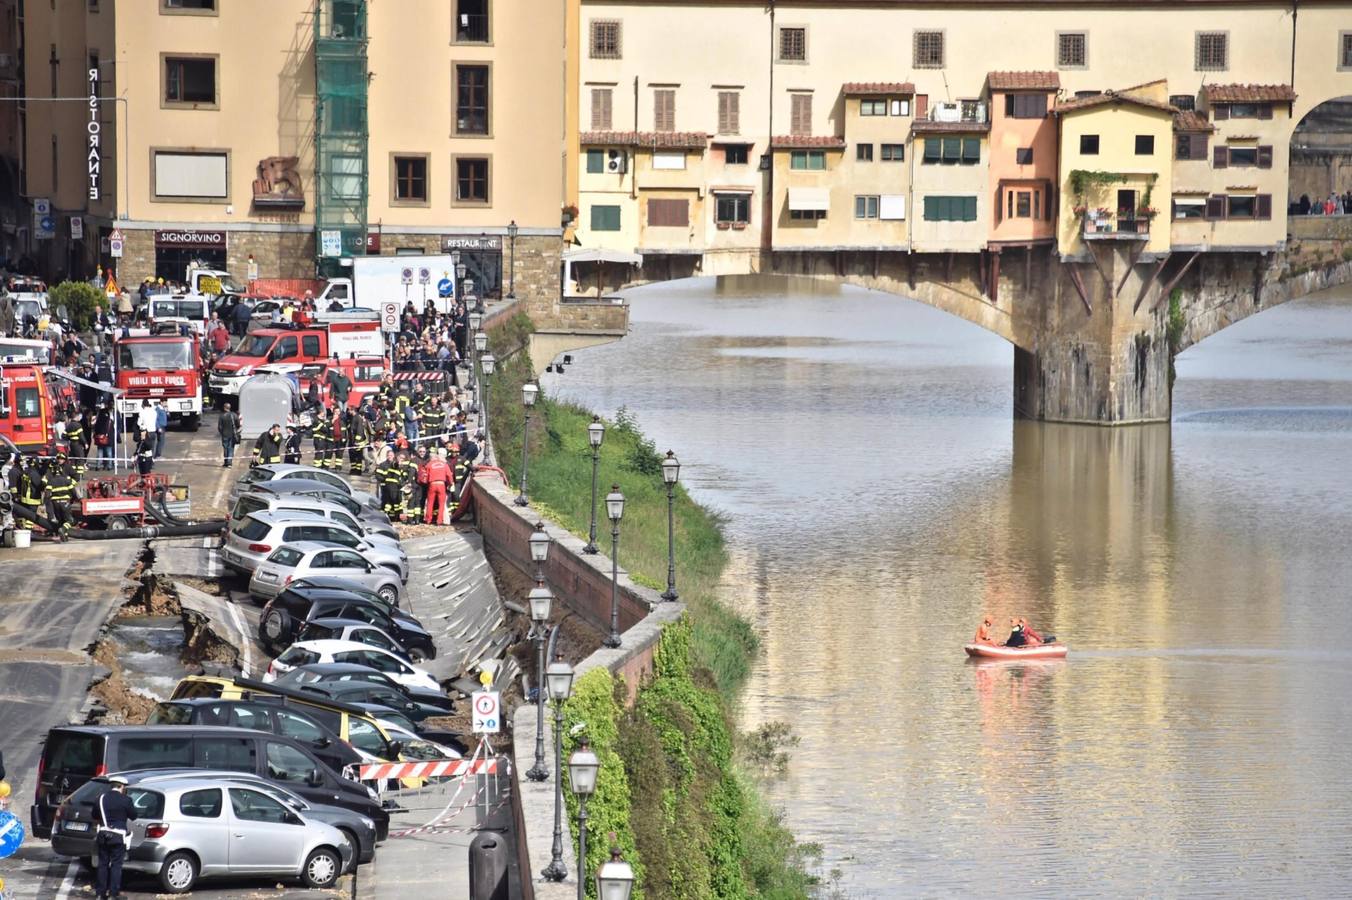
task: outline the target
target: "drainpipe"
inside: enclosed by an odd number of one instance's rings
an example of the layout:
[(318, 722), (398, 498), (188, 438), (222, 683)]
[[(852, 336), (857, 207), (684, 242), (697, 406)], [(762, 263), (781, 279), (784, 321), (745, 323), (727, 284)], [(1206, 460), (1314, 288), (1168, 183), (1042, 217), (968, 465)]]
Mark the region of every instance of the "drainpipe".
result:
[(765, 190), (762, 218), (763, 218), (761, 248), (772, 256), (773, 252), (774, 201), (775, 185), (773, 163), (774, 159), (772, 146), (774, 129), (773, 120), (774, 96), (774, 68), (776, 29), (776, 0), (768, 0), (769, 24), (767, 142), (764, 155), (770, 159), (770, 165), (766, 171)]
[(1295, 87), (1295, 76), (1297, 41), (1297, 32), (1298, 0), (1292, 0), (1292, 27), (1290, 75), (1290, 83), (1293, 91)]

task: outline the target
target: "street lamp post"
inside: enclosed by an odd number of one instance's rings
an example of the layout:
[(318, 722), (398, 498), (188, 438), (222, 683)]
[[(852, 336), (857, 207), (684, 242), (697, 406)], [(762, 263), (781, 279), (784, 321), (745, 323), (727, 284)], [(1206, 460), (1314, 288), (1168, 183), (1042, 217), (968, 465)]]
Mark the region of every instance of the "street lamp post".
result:
[(678, 598), (675, 581), (674, 548), (674, 490), (679, 477), (680, 463), (670, 449), (662, 463), (662, 477), (666, 485), (668, 505), (668, 570), (666, 591), (660, 595), (663, 600), (675, 602)]
[(612, 486), (611, 492), (605, 498), (607, 513), (612, 525), (612, 589), (611, 612), (611, 631), (603, 643), (605, 647), (616, 648), (620, 647), (622, 642), (618, 627), (619, 622), (618, 589), (618, 549), (620, 532), (619, 526), (623, 513), (625, 499), (617, 484)]
[(554, 701), (554, 751), (555, 787), (554, 825), (551, 861), (541, 873), (546, 880), (555, 882), (562, 881), (568, 873), (562, 857), (562, 833), (561, 822), (563, 801), (562, 794), (561, 748), (562, 744), (563, 704), (570, 698), (574, 672), (560, 651), (549, 666), (545, 677), (550, 699)]
[(579, 849), (578, 858), (578, 900), (585, 900), (586, 834), (587, 815), (586, 807), (589, 797), (594, 793), (599, 769), (599, 759), (584, 740), (580, 747), (571, 754), (568, 765), (571, 786), (578, 800)]
[(610, 832), (610, 859), (599, 867), (596, 874), (597, 896), (599, 900), (629, 900), (634, 884), (634, 873), (631, 866), (623, 861), (615, 832)]
[[(529, 591), (529, 604), (532, 627), (528, 637), (535, 640), (537, 652), (537, 688), (536, 692), (537, 722), (534, 766), (525, 774), (530, 781), (543, 781), (548, 779), (550, 774), (545, 763), (543, 726), (545, 685), (545, 655), (544, 642), (547, 635), (545, 624), (549, 616), (552, 603), (552, 595), (542, 582), (537, 582), (537, 586)], [(543, 550), (548, 552), (547, 536)], [(536, 548), (532, 542), (532, 555)]]
[(515, 252), (515, 244), (517, 236), (519, 232), (519, 227), (513, 219), (506, 228), (510, 239), (510, 271), (509, 292), (506, 299), (516, 299), (514, 288)]
[(532, 382), (526, 382), (522, 387), (522, 397), (524, 416), (522, 456), (522, 469), (519, 495), (514, 500), (515, 506), (528, 506), (527, 487), (528, 450), (530, 412), (537, 399), (539, 390), (538, 385)]
[[(487, 350), (488, 335), (482, 331), (475, 332), (473, 343), (474, 355), (481, 359)], [(477, 390), (477, 382), (471, 386), (471, 397), (472, 407), (470, 411), (473, 413), (478, 413)]]
[(479, 408), (483, 411), (479, 418), (479, 424), (484, 434), (488, 434), (488, 376), (492, 375), (498, 364), (497, 357), (490, 353), (486, 353), (479, 358), (479, 368), (483, 370), (483, 377), (479, 379), (479, 392), (482, 396), (479, 402)]
[(605, 429), (599, 418), (594, 416), (592, 422), (588, 427), (588, 441), (591, 447), (592, 463), (591, 496), (591, 509), (588, 544), (581, 550), (585, 554), (596, 554), (598, 550), (596, 543), (597, 532), (596, 526), (597, 485), (599, 458), (599, 450), (603, 442)]
[(467, 386), (471, 393), (472, 399), (477, 388), (477, 380), (475, 366), (475, 355), (476, 340), (483, 317), (475, 313), (469, 313), (467, 317), (467, 331), (466, 352), (468, 356), (469, 381)]

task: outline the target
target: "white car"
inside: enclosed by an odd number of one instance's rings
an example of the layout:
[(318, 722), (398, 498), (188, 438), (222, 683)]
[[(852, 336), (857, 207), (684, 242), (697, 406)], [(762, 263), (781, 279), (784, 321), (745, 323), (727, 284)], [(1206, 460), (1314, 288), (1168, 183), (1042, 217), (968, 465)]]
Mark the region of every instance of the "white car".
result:
[(364, 666), (383, 673), (393, 681), (407, 688), (436, 692), (441, 690), (440, 683), (427, 672), (412, 665), (391, 652), (361, 642), (332, 640), (297, 642), (271, 662), (263, 678), (264, 682), (271, 682), (300, 666), (327, 663), (344, 663)]
[(407, 582), (410, 570), (407, 556), (397, 544), (379, 543), (364, 540), (337, 522), (326, 518), (321, 513), (298, 510), (280, 510), (272, 512), (253, 512), (229, 526), (221, 552), (221, 559), (229, 569), (249, 576), (278, 547), (304, 542), (321, 542), (344, 547), (361, 553), (365, 558), (398, 574), (402, 582)]
[(354, 489), (345, 478), (334, 472), (313, 466), (287, 463), (271, 463), (251, 468), (232, 488), (228, 498), (227, 507), (232, 508), (241, 495), (251, 490), (253, 485), (284, 479), (300, 479), (325, 485), (343, 492), (364, 506), (374, 510), (381, 510), (381, 504), (375, 496), (367, 492)]

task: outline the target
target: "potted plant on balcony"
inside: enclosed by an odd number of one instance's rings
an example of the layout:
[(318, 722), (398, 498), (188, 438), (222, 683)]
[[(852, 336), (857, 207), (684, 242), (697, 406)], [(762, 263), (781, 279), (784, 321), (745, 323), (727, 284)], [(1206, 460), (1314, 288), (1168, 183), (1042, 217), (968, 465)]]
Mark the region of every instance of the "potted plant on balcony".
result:
[(731, 227), (732, 223), (727, 221), (720, 221), (716, 223), (717, 230), (727, 230)]
[(734, 231), (735, 230), (744, 230), (748, 227), (748, 223), (743, 221), (738, 221), (731, 224)]
[(1111, 210), (1105, 207), (1099, 207), (1088, 213), (1089, 228), (1087, 230), (1091, 233), (1108, 233), (1112, 232)]
[(576, 205), (567, 205), (562, 210), (562, 226), (566, 227), (576, 221), (579, 211)]

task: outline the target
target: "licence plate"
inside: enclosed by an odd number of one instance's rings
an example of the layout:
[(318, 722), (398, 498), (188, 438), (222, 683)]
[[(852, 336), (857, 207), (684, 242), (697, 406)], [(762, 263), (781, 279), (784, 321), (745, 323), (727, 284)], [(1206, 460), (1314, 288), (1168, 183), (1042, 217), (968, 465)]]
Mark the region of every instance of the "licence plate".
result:
[(63, 831), (68, 832), (87, 832), (91, 829), (89, 823), (81, 822), (65, 822), (63, 825)]
[(274, 582), (277, 580), (277, 576), (267, 573), (259, 572), (257, 575), (258, 580), (268, 582)]

